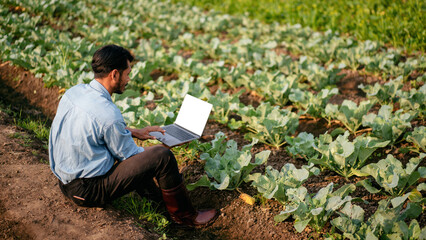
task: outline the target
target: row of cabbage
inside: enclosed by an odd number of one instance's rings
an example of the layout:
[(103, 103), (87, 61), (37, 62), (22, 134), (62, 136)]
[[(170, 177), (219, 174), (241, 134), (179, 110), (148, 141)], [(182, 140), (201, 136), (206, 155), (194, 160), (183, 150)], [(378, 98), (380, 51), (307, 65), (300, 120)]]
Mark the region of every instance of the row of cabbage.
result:
[[(356, 70), (360, 64), (372, 69), (376, 66), (383, 65), (372, 71), (386, 71), (395, 72), (392, 65), (401, 63), (401, 67), (405, 69), (400, 50), (385, 50), (375, 43), (370, 41), (363, 43), (350, 38), (339, 38), (337, 33), (328, 32), (324, 34), (316, 33), (307, 28), (302, 29), (299, 25), (291, 26), (283, 26), (276, 24), (267, 25), (244, 17), (235, 17), (221, 14), (212, 11), (206, 14), (199, 9), (181, 5), (174, 5), (173, 9), (169, 7), (170, 2), (148, 1), (139, 1), (129, 4), (115, 1), (107, 2), (101, 0), (89, 1), (84, 4), (74, 1), (45, 1), (40, 3), (34, 0), (17, 1), (9, 0), (10, 3), (29, 6), (32, 11), (46, 15), (57, 15), (57, 11), (62, 11), (58, 24), (68, 26), (68, 28), (92, 39), (98, 39), (104, 36), (101, 31), (97, 32), (96, 29), (107, 29), (111, 31), (131, 32), (133, 36), (121, 39), (125, 43), (135, 45), (135, 36), (154, 37), (168, 40), (171, 47), (185, 47), (190, 43), (190, 48), (194, 47), (201, 50), (200, 54), (209, 54), (218, 51), (226, 52), (233, 47), (226, 43), (224, 46), (218, 38), (226, 31), (229, 40), (241, 39), (243, 44), (249, 42), (252, 49), (258, 55), (275, 46), (283, 44), (291, 51), (309, 56), (325, 63), (338, 58)], [(415, 68), (414, 64), (420, 64), (419, 59), (408, 59), (408, 65)], [(345, 57), (349, 53), (344, 53), (345, 49), (351, 49), (355, 56)], [(96, 21), (98, 17), (105, 18), (102, 22)], [(371, 56), (377, 57), (373, 60), (367, 57)], [(77, 23), (69, 21), (75, 19)], [(211, 34), (197, 34), (201, 32)], [(72, 11), (64, 11), (69, 8)], [(362, 58), (357, 62), (356, 58)], [(388, 52), (382, 54), (383, 50)]]
[[(165, 81), (161, 78), (147, 83), (149, 94), (140, 98), (138, 90), (121, 96), (116, 96), (116, 104), (122, 108), (125, 117), (129, 122), (138, 127), (143, 127), (149, 125), (161, 125), (168, 124), (174, 121), (176, 111), (180, 101), (187, 93), (206, 100), (213, 104), (212, 119), (227, 126), (232, 129), (239, 129), (247, 131), (246, 137), (277, 148), (288, 142), (289, 136), (293, 135), (298, 127), (300, 116), (310, 116), (316, 118), (326, 118), (329, 122), (340, 121), (352, 134), (356, 134), (359, 127), (370, 128), (371, 136), (379, 138), (385, 141), (389, 141), (393, 144), (404, 140), (411, 135), (402, 135), (412, 127), (410, 122), (416, 118), (424, 119), (426, 104), (424, 100), (426, 96), (426, 85), (409, 91), (402, 91), (403, 82), (399, 79), (392, 80), (383, 85), (361, 86), (368, 96), (368, 100), (362, 101), (358, 104), (349, 100), (344, 100), (341, 105), (328, 103), (329, 98), (339, 93), (336, 88), (329, 90), (325, 89), (316, 94), (298, 89), (290, 89), (289, 100), (300, 110), (296, 113), (265, 101), (256, 108), (251, 105), (245, 105), (240, 102), (239, 98), (244, 90), (231, 94), (218, 90), (213, 95), (205, 86), (209, 84), (210, 78), (195, 78), (190, 76), (180, 75), (179, 80)], [(144, 103), (155, 99), (156, 94), (163, 97), (159, 100), (155, 100), (158, 107), (152, 111), (145, 108)], [(368, 113), (377, 102), (381, 106), (377, 114)], [(425, 149), (424, 141), (417, 141), (416, 148), (418, 152)], [(417, 132), (424, 132), (423, 128), (416, 127), (413, 131)], [(399, 110), (394, 111), (395, 106), (400, 106)], [(150, 92), (149, 89), (155, 89), (155, 93)], [(133, 94), (133, 98), (128, 97)]]
[[(294, 66), (289, 66), (292, 61), (290, 56), (283, 54), (277, 54), (276, 50), (285, 49), (299, 56), (305, 64), (305, 76), (308, 80), (315, 79), (312, 87), (318, 90), (326, 85), (315, 83), (317, 78), (328, 76), (342, 68), (347, 66), (353, 69), (363, 66), (370, 72), (380, 72), (386, 75), (399, 76), (407, 76), (414, 71), (424, 68), (424, 56), (409, 58), (404, 61), (399, 49), (387, 50), (372, 41), (360, 42), (350, 38), (341, 38), (335, 33), (328, 32), (324, 34), (314, 32), (309, 29), (298, 26), (282, 26), (275, 24), (267, 25), (242, 17), (233, 17), (212, 12), (205, 14), (200, 10), (180, 5), (173, 9), (168, 6), (169, 2), (160, 2), (138, 1), (130, 5), (116, 1), (105, 2), (100, 0), (82, 3), (75, 1), (37, 1), (33, 0), (19, 1), (10, 0), (5, 2), (14, 6), (25, 6), (30, 13), (39, 16), (51, 16), (50, 21), (77, 36), (83, 37), (91, 42), (114, 42), (130, 48), (136, 48), (142, 37), (149, 37), (150, 41), (159, 40), (167, 46), (169, 58), (165, 62), (179, 61), (176, 53), (180, 50), (190, 50), (192, 55), (188, 62), (204, 59), (220, 59), (226, 63), (235, 65), (239, 63), (244, 67), (235, 72), (243, 72), (248, 68), (272, 72), (280, 71), (288, 76), (295, 71)], [(64, 55), (64, 51), (74, 51), (76, 47), (65, 45), (63, 49), (54, 49), (48, 46), (46, 50), (54, 50), (59, 54)], [(46, 37), (47, 42), (56, 43), (57, 39)], [(140, 55), (142, 59), (154, 63), (148, 56)], [(221, 32), (226, 32), (225, 38), (220, 40)], [(318, 54), (317, 51), (330, 51), (326, 54)], [(167, 69), (170, 64), (166, 65), (162, 62), (161, 67)], [(169, 70), (179, 67), (172, 64)], [(64, 56), (73, 59), (78, 59), (78, 57)], [(353, 54), (345, 52), (350, 50)], [(39, 52), (43, 56), (45, 52)], [(139, 49), (134, 52), (139, 53)]]
[[(303, 69), (303, 64), (326, 71), (326, 69), (315, 63), (315, 58), (300, 57), (297, 64), (287, 55), (288, 64), (282, 64), (289, 69), (283, 72), (281, 67), (273, 70), (260, 68), (253, 74), (247, 73), (247, 68), (252, 68), (255, 56), (261, 59), (271, 53), (263, 50), (262, 54), (256, 54), (245, 52), (241, 55), (236, 54), (229, 58), (218, 54), (217, 59), (223, 57), (226, 61), (211, 61), (211, 64), (204, 64), (203, 58), (184, 58), (177, 53), (182, 49), (177, 46), (173, 51), (164, 47), (161, 41), (154, 40), (141, 40), (134, 53), (141, 53), (142, 61), (136, 65), (133, 77), (147, 79), (151, 70), (161, 65), (166, 71), (174, 71), (179, 73), (179, 79), (171, 82), (164, 82), (161, 78), (156, 82), (143, 83), (142, 87), (154, 89), (157, 96), (163, 96), (155, 110), (151, 112), (142, 107), (145, 101), (154, 99), (155, 94), (151, 93), (141, 99), (136, 92), (129, 91), (124, 95), (116, 99), (117, 105), (121, 106), (129, 123), (140, 126), (156, 123), (160, 124), (172, 121), (178, 108), (177, 104), (187, 92), (213, 102), (215, 107), (213, 118), (230, 126), (236, 128), (247, 125), (248, 129), (252, 132), (250, 138), (278, 147), (282, 145), (286, 136), (289, 142), (300, 144), (301, 133), (296, 139), (288, 136), (293, 134), (297, 126), (299, 116), (307, 113), (315, 117), (325, 117), (322, 113), (323, 109), (329, 109), (328, 119), (340, 119), (350, 131), (355, 132), (361, 123), (368, 127), (375, 121), (379, 122), (384, 120), (386, 127), (377, 127), (376, 132), (391, 127), (390, 140), (383, 139), (383, 143), (376, 140), (364, 139), (350, 143), (347, 139), (347, 134), (338, 136), (339, 143), (334, 143), (331, 137), (321, 137), (330, 145), (341, 145), (346, 147), (352, 143), (352, 149), (373, 149), (387, 145), (393, 138), (398, 139), (398, 133), (410, 127), (409, 121), (415, 116), (402, 111), (393, 113), (391, 105), (384, 105), (378, 115), (369, 117), (372, 121), (362, 118), (372, 105), (372, 101), (357, 105), (348, 101), (344, 102), (341, 106), (326, 104), (330, 96), (337, 93), (336, 89), (324, 89), (317, 96), (307, 91), (301, 91), (298, 86), (302, 86), (300, 74), (295, 68)], [(56, 30), (47, 26), (41, 26), (41, 17), (33, 16), (23, 13), (19, 14), (9, 14), (9, 10), (5, 6), (2, 10), (2, 15), (7, 21), (2, 27), (2, 44), (10, 49), (9, 56), (17, 54), (15, 63), (31, 69), (35, 65), (45, 62), (44, 59), (51, 59), (44, 65), (52, 67), (53, 63), (59, 59), (61, 64), (59, 69), (67, 69), (60, 75), (53, 74), (54, 68), (46, 68), (43, 73), (53, 78), (70, 77), (74, 73), (82, 75), (68, 82), (69, 86), (73, 85), (77, 82), (82, 82), (91, 79), (90, 73), (87, 73), (88, 53), (92, 52), (97, 42), (86, 37), (74, 37), (71, 32)], [(218, 145), (222, 147), (221, 154), (214, 153), (214, 147), (206, 147), (202, 156), (203, 160), (216, 159), (213, 166), (206, 160), (206, 171), (210, 179), (214, 178), (216, 182), (210, 182), (209, 178), (203, 177), (201, 182), (212, 184), (218, 189), (234, 189), (255, 166), (266, 162), (268, 152), (262, 152), (256, 159), (255, 164), (251, 163), (250, 146), (238, 151), (236, 144), (232, 140)], [(301, 111), (297, 114), (268, 103), (264, 104), (257, 108), (250, 106), (243, 106), (239, 103), (238, 94), (230, 95), (219, 90), (214, 96), (205, 87), (212, 82), (212, 76), (219, 76), (228, 83), (228, 87), (244, 86), (262, 93), (256, 86), (271, 85), (276, 84), (275, 87), (266, 87), (263, 92), (268, 93), (279, 87), (288, 89), (287, 96), (281, 96), (282, 101), (275, 102), (273, 95), (269, 97), (265, 94), (264, 99), (271, 103), (285, 105), (288, 98), (295, 104), (300, 104)], [(414, 89), (410, 92), (401, 91), (401, 77), (385, 87), (377, 85), (364, 87), (365, 91), (373, 98), (383, 99), (380, 94), (387, 94), (391, 96), (387, 103), (398, 103), (402, 106), (407, 106), (404, 111), (409, 111), (422, 109), (419, 114), (424, 115), (424, 103), (421, 99), (425, 94), (424, 88)], [(362, 163), (357, 165), (358, 170), (368, 157), (365, 153), (355, 153), (364, 157), (350, 157), (351, 162), (342, 162), (342, 156), (351, 156), (353, 151), (345, 149), (343, 155), (336, 149), (337, 153), (341, 154), (339, 164), (355, 165), (354, 160)], [(117, 27), (109, 27), (102, 35), (110, 41), (123, 41), (117, 34)], [(420, 150), (424, 134), (424, 128), (415, 129), (410, 139), (420, 139), (418, 150)], [(237, 169), (228, 172), (242, 172), (241, 176), (233, 177), (227, 173), (217, 172), (217, 169), (224, 169), (230, 165)], [(292, 215), (296, 220), (298, 230), (302, 229), (303, 224), (314, 224), (306, 218), (298, 220), (297, 215)], [(339, 169), (331, 160), (339, 159), (331, 154), (325, 161), (330, 169)], [(232, 68), (227, 67), (225, 62), (232, 63), (235, 56), (240, 58), (241, 62)], [(256, 79), (267, 78), (271, 76), (269, 83), (256, 83)], [(240, 115), (241, 122), (229, 117), (231, 112)], [(243, 39), (238, 42), (249, 45), (256, 41)], [(400, 123), (395, 132), (392, 127), (394, 121)], [(23, 28), (15, 26), (11, 23), (21, 21)], [(209, 42), (219, 46), (223, 43), (217, 40)], [(276, 45), (272, 42), (267, 42), (266, 49)], [(283, 81), (299, 83), (290, 88), (288, 83)], [(191, 34), (184, 34), (183, 39), (191, 39)], [(327, 195), (331, 197), (331, 187), (327, 187)], [(69, 58), (81, 60), (71, 61), (74, 65), (70, 67)], [(327, 158), (325, 150), (321, 152), (323, 158)], [(22, 51), (27, 54), (28, 58), (22, 58)], [(139, 88), (142, 83), (137, 83), (132, 87)], [(324, 73), (326, 79), (330, 78), (330, 73)], [(352, 172), (346, 171), (342, 175), (348, 176)], [(321, 215), (316, 207), (316, 212), (313, 216)], [(57, 41), (42, 41), (46, 39), (54, 39)], [(335, 113), (334, 117), (329, 115), (330, 111)], [(199, 52), (209, 52), (205, 48)], [(264, 66), (263, 62), (259, 62), (258, 66)], [(319, 96), (321, 101), (313, 100)], [(261, 178), (258, 174), (253, 180)], [(240, 171), (243, 167), (248, 167), (244, 171)], [(244, 83), (237, 83), (245, 78)], [(366, 181), (362, 186), (369, 186)], [(394, 205), (394, 210), (401, 205)], [(211, 46), (207, 49), (218, 49)], [(226, 79), (227, 76), (234, 76), (230, 79)], [(305, 194), (305, 199), (311, 196)], [(217, 166), (218, 162), (224, 166)], [(267, 172), (274, 172), (270, 168)], [(225, 19), (232, 18), (226, 15)], [(235, 161), (236, 158), (243, 162)], [(420, 185), (418, 189), (423, 190)], [(170, 20), (166, 15), (165, 19)], [(216, 174), (211, 173), (216, 170)], [(354, 124), (353, 119), (357, 120)], [(319, 112), (317, 116), (315, 111)]]
[[(214, 61), (209, 64), (205, 64), (195, 56), (200, 55), (194, 52), (195, 57), (186, 59), (178, 54), (180, 50), (186, 46), (184, 43), (178, 47), (165, 49), (160, 40), (154, 38), (147, 41), (142, 39), (134, 51), (144, 64), (139, 65), (134, 69), (136, 79), (147, 81), (150, 71), (158, 67), (168, 72), (188, 73), (192, 76), (210, 76), (213, 81), (222, 80), (230, 87), (244, 86), (255, 91), (273, 104), (286, 104), (291, 88), (311, 88), (317, 91), (334, 84), (343, 76), (338, 76), (340, 68), (332, 68), (328, 70), (312, 61), (306, 56), (301, 56), (298, 61), (293, 61), (288, 55), (280, 54), (272, 61), (277, 67), (265, 69), (260, 69), (267, 65), (265, 59), (274, 54), (274, 51), (268, 51), (271, 47), (276, 46), (276, 42), (269, 42), (261, 46), (270, 46), (263, 49), (255, 44), (250, 44), (254, 41), (250, 39), (243, 39), (237, 43), (243, 42), (239, 47), (236, 43), (236, 51), (229, 48), (220, 52), (236, 52), (236, 54), (230, 54), (231, 58), (238, 59), (238, 63), (230, 68), (226, 63), (227, 56), (222, 54), (217, 57), (226, 60)], [(116, 25), (111, 25), (107, 28), (93, 26), (89, 28), (87, 24), (83, 25), (87, 32), (76, 31), (72, 34), (67, 31), (56, 31), (49, 28), (37, 27), (41, 22), (41, 18), (29, 17), (23, 13), (5, 18), (4, 25), (7, 32), (3, 37), (3, 42), (5, 49), (5, 60), (10, 60), (31, 69), (39, 75), (44, 75), (45, 82), (63, 80), (61, 86), (67, 87), (83, 81), (88, 81), (91, 77), (87, 67), (88, 52), (92, 52), (95, 44), (102, 42), (118, 42), (129, 46), (136, 41), (137, 34), (129, 35), (129, 31), (119, 29)], [(207, 52), (211, 49), (215, 49), (219, 45), (214, 39), (208, 44), (194, 44), (206, 47), (197, 52)], [(406, 77), (411, 72), (422, 68), (422, 63), (416, 67), (411, 67), (401, 76)], [(254, 75), (247, 73), (247, 69), (252, 69), (253, 65), (257, 65)], [(10, 29), (14, 22), (19, 22), (19, 29)], [(118, 21), (122, 26), (126, 22), (133, 22), (127, 18)], [(81, 34), (84, 38), (76, 37), (72, 38), (73, 34)], [(262, 49), (258, 52), (251, 52), (251, 48)], [(424, 75), (420, 75), (418, 81), (424, 81)], [(183, 34), (183, 42), (187, 39), (188, 34)], [(93, 8), (82, 8), (84, 13)], [(416, 59), (412, 61), (423, 63), (422, 59)], [(88, 41), (91, 36), (95, 36), (93, 41)], [(260, 63), (256, 63), (256, 59), (260, 59)], [(173, 42), (180, 42), (176, 38)], [(48, 44), (41, 44), (42, 40)], [(116, 34), (120, 31), (124, 34)], [(77, 24), (76, 29), (80, 29)]]

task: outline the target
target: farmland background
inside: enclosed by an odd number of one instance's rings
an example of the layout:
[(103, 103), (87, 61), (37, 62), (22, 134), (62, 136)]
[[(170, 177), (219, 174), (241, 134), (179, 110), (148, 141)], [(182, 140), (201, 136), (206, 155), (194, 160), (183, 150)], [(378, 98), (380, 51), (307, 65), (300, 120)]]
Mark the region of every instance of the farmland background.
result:
[[(426, 110), (424, 1), (184, 1), (197, 7), (176, 2), (135, 0), (130, 3), (116, 0), (66, 1), (6, 0), (0, 4), (0, 36), (2, 81), (25, 92), (31, 103), (39, 104), (50, 117), (54, 117), (57, 101), (66, 90), (77, 84), (90, 82), (93, 78), (90, 67), (91, 55), (102, 45), (113, 43), (126, 47), (136, 56), (131, 75), (132, 81), (124, 94), (112, 96), (129, 126), (165, 125), (174, 121), (183, 97), (188, 93), (212, 103), (214, 108), (202, 140), (173, 149), (196, 206), (221, 209), (221, 215), (214, 224), (203, 230), (181, 230), (172, 225), (145, 200), (132, 195), (115, 202), (114, 209), (134, 213), (136, 221), (160, 235), (190, 240), (197, 235), (203, 239), (271, 239), (338, 238), (343, 234), (348, 238), (363, 239), (369, 236), (423, 239), (426, 234), (424, 210), (425, 171), (424, 156), (426, 140), (424, 115)], [(238, 197), (242, 193), (248, 193), (244, 200), (256, 202), (251, 206)], [(159, 142), (137, 142), (144, 146)]]

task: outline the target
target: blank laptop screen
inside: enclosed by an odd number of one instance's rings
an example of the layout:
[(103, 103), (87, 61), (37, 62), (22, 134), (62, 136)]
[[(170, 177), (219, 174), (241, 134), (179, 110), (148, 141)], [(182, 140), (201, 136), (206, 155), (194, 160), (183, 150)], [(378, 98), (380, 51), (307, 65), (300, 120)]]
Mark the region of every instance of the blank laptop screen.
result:
[(204, 101), (187, 94), (184, 99), (175, 122), (178, 125), (200, 136), (202, 135), (204, 128), (209, 117), (212, 106), (210, 103)]

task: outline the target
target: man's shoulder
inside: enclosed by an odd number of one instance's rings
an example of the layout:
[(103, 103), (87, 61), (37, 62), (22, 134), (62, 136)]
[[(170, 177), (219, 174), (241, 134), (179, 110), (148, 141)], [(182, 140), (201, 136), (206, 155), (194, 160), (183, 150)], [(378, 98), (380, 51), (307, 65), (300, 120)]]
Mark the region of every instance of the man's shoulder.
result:
[(81, 97), (84, 93), (89, 91), (88, 86), (88, 84), (79, 84), (70, 88), (65, 92), (64, 96), (68, 97), (69, 99), (73, 99), (77, 97)]
[(68, 100), (72, 102), (77, 111), (86, 113), (96, 119), (96, 120), (107, 124), (111, 122), (120, 121), (123, 119), (120, 111), (115, 104), (102, 94), (102, 93), (95, 90), (88, 85), (90, 84), (80, 84), (71, 88), (65, 93)]

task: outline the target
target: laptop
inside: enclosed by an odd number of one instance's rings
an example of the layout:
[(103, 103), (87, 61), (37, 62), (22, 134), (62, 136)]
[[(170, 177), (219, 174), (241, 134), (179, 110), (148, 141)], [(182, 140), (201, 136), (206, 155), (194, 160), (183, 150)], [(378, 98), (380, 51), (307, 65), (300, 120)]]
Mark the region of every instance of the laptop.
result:
[(167, 146), (170, 147), (176, 146), (200, 138), (203, 132), (211, 111), (212, 109), (212, 104), (209, 103), (187, 94), (184, 98), (176, 120), (173, 124), (161, 127), (166, 131), (164, 135), (160, 132), (154, 132), (148, 133), (152, 136), (156, 137), (156, 139), (160, 141)]

